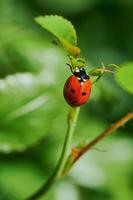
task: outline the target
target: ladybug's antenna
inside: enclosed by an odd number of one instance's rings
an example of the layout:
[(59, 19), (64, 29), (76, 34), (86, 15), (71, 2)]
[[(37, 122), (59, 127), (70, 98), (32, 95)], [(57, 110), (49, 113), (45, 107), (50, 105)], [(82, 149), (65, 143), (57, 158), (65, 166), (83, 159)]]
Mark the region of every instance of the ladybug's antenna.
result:
[(66, 63), (70, 68), (70, 69), (73, 75), (74, 72), (73, 71), (72, 65), (73, 67), (72, 56), (68, 55), (67, 55), (69, 59), (71, 64)]
[(70, 69), (73, 75), (73, 73), (72, 66), (70, 64), (66, 63), (70, 68)]

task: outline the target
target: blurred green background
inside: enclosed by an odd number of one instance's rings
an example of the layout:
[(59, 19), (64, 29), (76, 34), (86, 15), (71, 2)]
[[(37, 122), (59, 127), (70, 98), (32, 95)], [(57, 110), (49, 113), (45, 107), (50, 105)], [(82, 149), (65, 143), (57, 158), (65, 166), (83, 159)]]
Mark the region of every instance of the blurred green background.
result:
[[(37, 190), (46, 179), (52, 172), (58, 160), (65, 135), (66, 127), (66, 118), (69, 107), (63, 99), (62, 90), (66, 78), (70, 75), (70, 71), (66, 65), (68, 61), (66, 54), (63, 49), (53, 43), (53, 37), (34, 22), (34, 17), (39, 15), (52, 14), (62, 15), (72, 21), (77, 31), (78, 39), (78, 44), (81, 48), (82, 54), (87, 60), (90, 68), (99, 67), (102, 62), (119, 64), (133, 60), (133, 0), (110, 0), (106, 1), (102, 0), (35, 0), (1, 0), (0, 3), (0, 200), (23, 200)], [(133, 127), (133, 122), (131, 121), (114, 133), (106, 138), (87, 154), (81, 158), (73, 168), (68, 176), (55, 184), (47, 195), (40, 199), (49, 200), (130, 200), (133, 198), (133, 143), (132, 139)], [(133, 96), (121, 88), (117, 83), (112, 75), (105, 75), (93, 88), (90, 101), (82, 107), (75, 133), (74, 140), (74, 145), (84, 142), (96, 136), (113, 122), (132, 110), (133, 106)]]

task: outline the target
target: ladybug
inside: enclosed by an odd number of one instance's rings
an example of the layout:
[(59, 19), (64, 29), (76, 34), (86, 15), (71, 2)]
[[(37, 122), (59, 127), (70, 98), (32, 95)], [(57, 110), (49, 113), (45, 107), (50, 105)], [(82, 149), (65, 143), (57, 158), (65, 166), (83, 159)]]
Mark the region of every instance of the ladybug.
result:
[(90, 95), (91, 91), (91, 85), (92, 87), (91, 81), (89, 75), (87, 75), (85, 69), (82, 67), (78, 68), (77, 67), (76, 71), (72, 72), (73, 74), (67, 80), (64, 86), (64, 92), (63, 90), (64, 97), (66, 101), (70, 106), (74, 107), (79, 106), (85, 103), (88, 99)]

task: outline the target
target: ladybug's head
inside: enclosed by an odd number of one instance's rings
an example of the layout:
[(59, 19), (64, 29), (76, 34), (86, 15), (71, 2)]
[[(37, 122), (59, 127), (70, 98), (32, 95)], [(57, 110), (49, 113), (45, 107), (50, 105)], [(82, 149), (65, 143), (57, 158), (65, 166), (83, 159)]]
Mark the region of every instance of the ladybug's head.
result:
[(89, 80), (89, 77), (86, 73), (85, 69), (82, 67), (78, 68), (72, 73), (76, 76), (77, 76), (80, 82), (85, 82), (88, 78)]

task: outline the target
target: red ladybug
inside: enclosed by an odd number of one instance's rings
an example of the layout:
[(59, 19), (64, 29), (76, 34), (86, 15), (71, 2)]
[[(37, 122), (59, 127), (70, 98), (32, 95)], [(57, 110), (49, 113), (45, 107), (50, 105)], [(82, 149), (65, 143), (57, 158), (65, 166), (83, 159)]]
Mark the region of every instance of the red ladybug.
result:
[(66, 101), (69, 105), (74, 107), (79, 106), (85, 103), (88, 99), (90, 95), (91, 91), (91, 81), (89, 77), (86, 73), (84, 68), (78, 68), (74, 73), (73, 71), (73, 75), (70, 76), (67, 80), (64, 86), (64, 92), (63, 90), (64, 97)]

